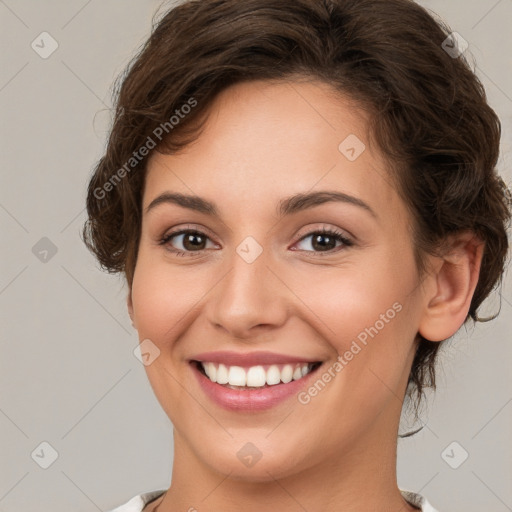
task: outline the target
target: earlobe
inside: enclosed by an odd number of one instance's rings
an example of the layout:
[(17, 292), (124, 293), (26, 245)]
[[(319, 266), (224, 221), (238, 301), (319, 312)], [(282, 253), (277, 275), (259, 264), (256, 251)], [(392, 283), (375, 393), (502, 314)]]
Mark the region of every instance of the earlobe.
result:
[(136, 329), (137, 329), (134, 318), (133, 305), (131, 294), (131, 290), (129, 290), (127, 296), (127, 307), (128, 311), (132, 324), (132, 326)]
[(465, 232), (452, 237), (448, 244), (448, 250), (440, 257), (440, 263), (427, 279), (432, 282), (431, 293), (425, 297), (426, 303), (424, 312), (419, 327), (419, 333), (426, 339), (432, 341), (441, 341), (453, 336), (462, 325), (466, 319), (478, 281), (484, 246), (483, 242), (474, 234)]

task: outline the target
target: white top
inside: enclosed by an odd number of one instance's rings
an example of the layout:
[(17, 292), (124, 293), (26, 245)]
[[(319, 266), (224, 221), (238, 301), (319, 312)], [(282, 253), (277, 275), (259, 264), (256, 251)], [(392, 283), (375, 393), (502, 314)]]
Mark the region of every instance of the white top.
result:
[[(150, 502), (161, 496), (166, 490), (159, 490), (143, 493), (133, 497), (130, 501), (110, 511), (111, 512), (142, 512), (144, 507)], [(418, 494), (411, 492), (402, 490), (401, 492), (404, 499), (412, 505), (420, 507), (422, 512), (438, 512), (428, 502), (426, 499)]]

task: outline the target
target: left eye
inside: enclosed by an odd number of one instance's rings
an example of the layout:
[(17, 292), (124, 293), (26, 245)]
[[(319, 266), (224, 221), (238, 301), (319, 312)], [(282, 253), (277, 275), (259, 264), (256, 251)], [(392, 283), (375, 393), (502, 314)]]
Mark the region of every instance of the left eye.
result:
[[(318, 231), (312, 232), (301, 239), (298, 243), (304, 243), (304, 245), (311, 247), (313, 252), (326, 252), (331, 251), (337, 247), (337, 243), (342, 246), (350, 246), (354, 244), (340, 232), (329, 230), (320, 230)], [(308, 251), (311, 249), (305, 248), (300, 249)], [(310, 242), (306, 242), (309, 238)]]

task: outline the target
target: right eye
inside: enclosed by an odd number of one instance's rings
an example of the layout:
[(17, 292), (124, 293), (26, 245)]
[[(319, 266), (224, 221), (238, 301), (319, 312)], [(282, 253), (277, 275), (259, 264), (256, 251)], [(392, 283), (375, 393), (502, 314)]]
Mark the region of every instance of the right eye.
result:
[[(159, 243), (159, 244), (164, 246), (170, 251), (179, 256), (192, 256), (192, 254), (188, 254), (202, 251), (206, 249), (207, 242), (210, 241), (215, 246), (208, 236), (197, 230), (183, 229), (170, 233), (166, 233)], [(184, 248), (183, 249), (174, 247), (176, 243)], [(174, 238), (178, 242), (172, 242)]]

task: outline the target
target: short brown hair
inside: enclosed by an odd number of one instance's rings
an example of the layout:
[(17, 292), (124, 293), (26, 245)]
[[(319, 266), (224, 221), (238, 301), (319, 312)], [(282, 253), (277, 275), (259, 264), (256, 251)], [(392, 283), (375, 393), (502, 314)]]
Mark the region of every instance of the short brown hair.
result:
[[(463, 55), (455, 58), (442, 47), (451, 30), (412, 0), (189, 0), (170, 10), (155, 24), (149, 39), (118, 80), (114, 90), (115, 116), (105, 153), (98, 163), (89, 184), (87, 200), (88, 219), (83, 230), (84, 241), (107, 272), (123, 272), (131, 289), (141, 229), (142, 202), (147, 156), (141, 157), (138, 150), (158, 138), (157, 151), (174, 153), (194, 139), (216, 94), (230, 85), (250, 80), (316, 79), (331, 85), (337, 91), (352, 98), (372, 114), (371, 135), (387, 159), (398, 190), (414, 217), (417, 260), (421, 270), (423, 254), (432, 253), (449, 234), (470, 230), (486, 242), (480, 275), (467, 317), (478, 320), (477, 309), (502, 278), (508, 246), (506, 229), (510, 220), (510, 196), (496, 172), (500, 137), (500, 120), (487, 103), (483, 87)], [(424, 387), (435, 387), (434, 365), (439, 345), (418, 336), (420, 340), (410, 374), (408, 391), (420, 398)], [(195, 105), (176, 123), (169, 121), (193, 98)]]

